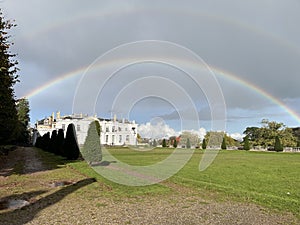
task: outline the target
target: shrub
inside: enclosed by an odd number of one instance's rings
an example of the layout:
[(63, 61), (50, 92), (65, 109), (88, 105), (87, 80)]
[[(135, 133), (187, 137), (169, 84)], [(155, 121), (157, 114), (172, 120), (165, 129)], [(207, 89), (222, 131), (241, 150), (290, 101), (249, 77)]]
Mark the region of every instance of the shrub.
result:
[(56, 151), (56, 147), (57, 135), (57, 131), (55, 130), (53, 130), (51, 135), (50, 142), (49, 151), (53, 153), (57, 152)]
[(66, 136), (63, 148), (65, 155), (66, 158), (70, 160), (73, 160), (78, 159), (80, 153), (79, 148), (77, 142), (76, 134), (74, 124), (72, 123), (70, 124), (69, 124), (67, 129)]
[(65, 156), (63, 149), (64, 143), (64, 133), (63, 129), (59, 129), (58, 132), (56, 140), (55, 152), (54, 153), (58, 155)]
[(227, 149), (225, 137), (224, 135), (223, 140), (221, 146), (222, 151), (223, 150)]
[(84, 159), (90, 164), (100, 162), (102, 159), (102, 153), (100, 143), (100, 138), (97, 127), (97, 122), (99, 125), (98, 121), (93, 121), (89, 126), (89, 127), (86, 139), (82, 148), (81, 149), (81, 153)]
[(202, 149), (206, 149), (207, 148), (206, 139), (204, 138), (202, 142)]
[(278, 136), (276, 136), (275, 141), (275, 143), (274, 150), (278, 152), (281, 151), (283, 151), (283, 147), (280, 140)]

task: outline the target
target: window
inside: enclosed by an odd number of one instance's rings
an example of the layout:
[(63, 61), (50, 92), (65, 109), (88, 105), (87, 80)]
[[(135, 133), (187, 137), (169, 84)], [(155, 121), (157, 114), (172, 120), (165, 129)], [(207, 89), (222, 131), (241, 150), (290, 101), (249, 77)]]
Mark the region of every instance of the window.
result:
[(115, 140), (114, 142), (115, 136), (116, 135), (112, 135), (112, 144), (114, 144)]
[(109, 136), (107, 134), (106, 136), (105, 143), (108, 143), (108, 140)]
[(77, 124), (77, 131), (80, 131), (80, 126), (81, 125)]
[(120, 127), (118, 127), (118, 131), (121, 132), (122, 130), (122, 128)]
[(126, 135), (126, 142), (129, 142), (129, 135)]
[(119, 135), (119, 143), (122, 143), (122, 135)]
[(106, 127), (106, 132), (109, 132), (109, 127)]
[(116, 132), (115, 126), (112, 127), (112, 132)]
[(65, 124), (62, 124), (62, 129), (65, 130)]

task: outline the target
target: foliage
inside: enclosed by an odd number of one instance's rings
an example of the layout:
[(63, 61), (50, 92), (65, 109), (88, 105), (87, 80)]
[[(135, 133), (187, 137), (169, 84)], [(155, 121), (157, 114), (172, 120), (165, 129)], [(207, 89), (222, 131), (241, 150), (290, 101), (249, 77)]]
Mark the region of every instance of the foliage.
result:
[(56, 153), (57, 150), (56, 149), (57, 143), (56, 145), (57, 139), (57, 131), (55, 130), (53, 130), (51, 135), (50, 142), (49, 151), (53, 153)]
[(63, 148), (64, 144), (64, 133), (63, 129), (59, 129), (58, 132), (56, 140), (55, 153), (56, 154), (58, 155), (65, 156)]
[(154, 147), (157, 147), (157, 142), (155, 138), (152, 143), (153, 148)]
[(188, 137), (186, 143), (186, 148), (190, 149), (191, 147), (190, 139)]
[(177, 148), (177, 140), (175, 138), (173, 141), (173, 147), (176, 148)]
[(204, 138), (202, 142), (202, 149), (206, 149), (207, 148), (206, 139)]
[(167, 139), (163, 139), (162, 143), (162, 147), (165, 147), (163, 148), (167, 147), (166, 140)]
[(248, 135), (250, 142), (253, 146), (261, 146), (266, 147), (275, 145), (275, 139), (277, 135), (281, 140), (283, 146), (290, 147), (295, 147), (297, 144), (297, 138), (295, 137), (292, 129), (287, 127), (282, 123), (279, 123), (275, 121), (270, 121), (265, 119), (261, 121), (262, 127), (258, 128), (259, 127), (247, 127), (245, 131), (244, 132), (245, 135)]
[(17, 140), (19, 143), (23, 143), (25, 144), (29, 143), (29, 136), (30, 136), (28, 128), (30, 120), (29, 114), (30, 110), (29, 107), (29, 103), (27, 99), (26, 98), (22, 98), (16, 101), (16, 107), (18, 118), (19, 123), (17, 131)]
[(221, 148), (222, 149), (224, 150), (227, 149), (226, 140), (225, 136), (222, 141)]
[(224, 132), (210, 131), (208, 132), (207, 132), (204, 138), (206, 139), (207, 146), (209, 146), (211, 148), (220, 148), (225, 135), (225, 133)]
[(80, 153), (79, 148), (77, 142), (75, 127), (73, 123), (70, 123), (67, 128), (66, 137), (64, 143), (63, 150), (64, 148), (65, 157), (70, 160), (73, 160), (78, 159)]
[(18, 68), (15, 66), (19, 63), (14, 59), (15, 55), (10, 52), (10, 48), (12, 44), (9, 40), (11, 36), (7, 34), (9, 30), (16, 25), (12, 23), (8, 20), (5, 20), (1, 11), (0, 12), (0, 144), (6, 144), (15, 142), (17, 140), (19, 132), (19, 125), (15, 101), (14, 97), (14, 93), (13, 86), (17, 81), (18, 76), (16, 75)]
[(99, 121), (94, 121), (90, 123), (86, 139), (82, 148), (81, 149), (81, 153), (84, 159), (90, 164), (91, 164), (94, 162), (100, 162), (102, 159), (102, 153), (100, 143), (100, 137), (97, 128), (97, 122)]
[(247, 134), (244, 138), (243, 143), (244, 141), (243, 145), (243, 149), (246, 150), (250, 150), (250, 147), (249, 138)]
[(181, 135), (180, 136), (180, 141), (181, 145), (187, 145), (188, 140), (189, 138), (190, 146), (199, 146), (200, 139), (199, 138), (198, 134), (188, 131), (183, 131)]
[(276, 136), (275, 141), (275, 143), (274, 150), (278, 152), (281, 151), (283, 151), (283, 147), (280, 140), (278, 136)]

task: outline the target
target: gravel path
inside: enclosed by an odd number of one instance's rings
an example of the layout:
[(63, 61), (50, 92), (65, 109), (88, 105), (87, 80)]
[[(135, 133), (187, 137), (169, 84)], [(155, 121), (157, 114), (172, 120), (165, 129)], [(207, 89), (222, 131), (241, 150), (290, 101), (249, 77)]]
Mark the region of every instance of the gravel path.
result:
[[(53, 196), (49, 195), (45, 197), (48, 201), (38, 201), (21, 209), (11, 210), (0, 214), (0, 225), (43, 224), (130, 224), (273, 224), (300, 224), (300, 221), (291, 214), (280, 214), (272, 212), (262, 207), (252, 204), (232, 202), (217, 202), (210, 200), (205, 200), (193, 190), (172, 184), (169, 186), (174, 190), (173, 194), (137, 197), (133, 198), (119, 197), (116, 198), (108, 197), (83, 198), (78, 192), (87, 191), (90, 183), (86, 183), (82, 186), (76, 184), (72, 185), (73, 190), (69, 193), (64, 193), (64, 187), (59, 187), (53, 188), (54, 191), (61, 192), (56, 195), (64, 195), (59, 201), (53, 200)], [(16, 150), (6, 159), (6, 169), (16, 165), (13, 159), (23, 160), (25, 163), (23, 167), (23, 172), (30, 173), (43, 169), (43, 165), (38, 156), (34, 148), (26, 148), (26, 151)], [(2, 166), (0, 173), (4, 173)]]

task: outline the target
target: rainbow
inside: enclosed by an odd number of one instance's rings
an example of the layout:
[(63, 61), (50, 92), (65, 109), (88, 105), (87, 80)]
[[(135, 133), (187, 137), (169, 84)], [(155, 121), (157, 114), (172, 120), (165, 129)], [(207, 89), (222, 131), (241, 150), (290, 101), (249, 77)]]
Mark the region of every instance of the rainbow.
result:
[[(244, 22), (239, 21), (232, 18), (223, 17), (220, 15), (215, 15), (197, 11), (178, 8), (162, 8), (161, 6), (149, 8), (141, 7), (132, 7), (128, 6), (128, 7), (104, 9), (104, 10), (85, 13), (76, 14), (73, 17), (62, 20), (58, 19), (50, 22), (46, 25), (42, 25), (39, 27), (33, 28), (36, 30), (32, 30), (24, 35), (24, 38), (32, 39), (37, 36), (49, 33), (54, 30), (59, 29), (81, 20), (97, 18), (102, 19), (108, 19), (106, 17), (127, 15), (135, 13), (157, 13), (161, 12), (169, 14), (191, 16), (198, 18), (205, 18), (220, 23), (232, 25), (266, 37), (286, 47), (290, 50), (299, 54), (299, 47), (290, 42), (287, 41), (263, 30)], [(271, 102), (279, 106), (300, 124), (300, 116), (283, 102), (261, 88), (246, 80), (242, 79), (238, 76), (225, 70), (210, 65), (210, 67), (217, 77), (222, 77), (244, 87), (253, 91), (259, 95), (267, 99)], [(68, 80), (69, 79), (82, 76), (88, 67), (82, 67), (61, 75), (29, 92), (23, 96), (30, 99), (51, 87)], [(102, 66), (109, 66), (108, 64)]]
[[(241, 78), (238, 76), (223, 69), (218, 68), (210, 65), (210, 69), (213, 71), (217, 78), (221, 77), (248, 89), (265, 98), (276, 105), (277, 105), (281, 108), (300, 124), (300, 116), (293, 110), (288, 107), (285, 103), (264, 90), (261, 87), (257, 86), (250, 82)], [(83, 67), (67, 73), (60, 76), (24, 95), (24, 97), (29, 99), (48, 89), (49, 88), (73, 78), (82, 76), (86, 71), (88, 67)], [(100, 66), (110, 66), (114, 64), (113, 61)], [(193, 66), (192, 64), (188, 66)]]

